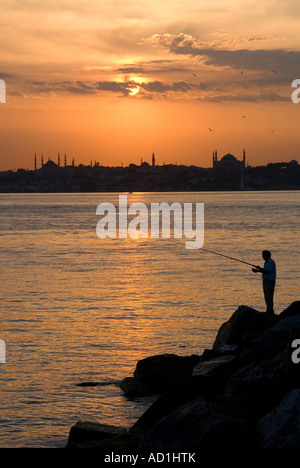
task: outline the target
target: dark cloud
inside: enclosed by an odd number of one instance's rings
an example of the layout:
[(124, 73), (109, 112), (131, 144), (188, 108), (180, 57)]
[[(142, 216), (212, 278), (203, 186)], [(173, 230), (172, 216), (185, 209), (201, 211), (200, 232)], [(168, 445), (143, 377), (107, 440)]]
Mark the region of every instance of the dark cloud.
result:
[(296, 52), (294, 56), (293, 56), (284, 50), (250, 50), (246, 49), (240, 50), (204, 50), (198, 49), (195, 54), (203, 57), (205, 65), (211, 65), (221, 67), (229, 67), (233, 69), (240, 70), (261, 71), (284, 70), (285, 72), (296, 73), (299, 69), (300, 52)]
[(97, 90), (102, 91), (110, 91), (108, 92), (127, 94), (128, 90), (128, 84), (125, 82), (105, 81), (100, 81), (95, 84)]
[(155, 99), (155, 97), (160, 97), (176, 99), (176, 96), (194, 100), (208, 100), (213, 102), (232, 101), (256, 102), (261, 101), (285, 101), (290, 100), (290, 88), (282, 85), (275, 87), (270, 87), (268, 81), (263, 79), (227, 80), (203, 81), (195, 82), (192, 77), (191, 81), (183, 80), (170, 82), (166, 82), (158, 80), (146, 82), (141, 82), (133, 80), (113, 81), (83, 81), (79, 80), (73, 81), (55, 81), (51, 82), (41, 81), (36, 81), (29, 83), (25, 86), (23, 94), (27, 96), (34, 95), (60, 94), (67, 95), (91, 95), (112, 93), (124, 97), (132, 95), (134, 90), (138, 88), (140, 92), (134, 95), (139, 99)]
[(259, 99), (256, 96), (248, 94), (246, 95), (241, 94), (231, 95), (224, 94), (220, 95), (211, 95), (205, 96), (199, 100), (206, 101), (219, 103), (222, 102), (258, 102)]
[(0, 79), (6, 79), (15, 78), (17, 75), (11, 73), (1, 72), (0, 73)]
[(178, 82), (175, 82), (172, 87), (174, 91), (180, 92), (184, 92), (185, 93), (189, 91), (189, 90), (193, 88), (193, 85), (190, 84), (186, 82), (182, 81)]
[(143, 75), (148, 74), (154, 75), (152, 74), (177, 73), (182, 73), (187, 71), (191, 71), (189, 67), (176, 60), (150, 60), (146, 62), (141, 62), (137, 64), (128, 64), (122, 67), (116, 69), (113, 71), (117, 73)]
[(282, 96), (276, 93), (261, 92), (257, 94), (245, 94), (241, 93), (237, 94), (224, 94), (226, 93), (215, 95), (207, 95), (199, 100), (214, 102), (218, 103), (219, 102), (251, 102), (255, 103), (260, 102), (271, 102), (269, 101), (278, 102), (290, 102), (291, 98), (286, 96)]
[(70, 94), (95, 94), (94, 84), (90, 84), (80, 81), (63, 81), (48, 82), (42, 81), (35, 81), (29, 84), (29, 92), (35, 94), (59, 93)]
[(49, 83), (40, 81), (38, 82), (33, 82), (31, 88), (34, 93), (48, 93), (53, 92), (57, 93), (82, 94), (94, 94), (97, 92), (108, 92), (117, 93), (125, 95), (129, 95), (133, 89), (138, 87), (148, 93), (153, 94), (162, 94), (170, 91), (187, 93), (193, 87), (196, 89), (199, 85), (192, 85), (186, 82), (182, 81), (169, 84), (160, 81), (156, 81), (145, 83), (141, 83), (134, 81), (124, 81), (120, 82), (114, 81), (83, 82), (79, 81), (72, 82), (68, 81), (56, 82)]
[(155, 82), (144, 83), (141, 85), (142, 89), (143, 89), (151, 93), (164, 93), (171, 90), (172, 88), (172, 86), (161, 82), (159, 81), (153, 81)]
[[(202, 59), (202, 63), (208, 66), (221, 67), (230, 67), (231, 69), (252, 71), (283, 70), (290, 73), (295, 73), (299, 71), (300, 52), (296, 51), (292, 53), (284, 49), (277, 49), (267, 50), (261, 49), (257, 50), (245, 49), (232, 50), (220, 48), (207, 47), (206, 44), (197, 42), (194, 37), (182, 33), (177, 35), (168, 34), (152, 36), (152, 40), (164, 47), (169, 49), (169, 52), (178, 55), (184, 55), (196, 57)], [(250, 42), (254, 38), (249, 38)]]

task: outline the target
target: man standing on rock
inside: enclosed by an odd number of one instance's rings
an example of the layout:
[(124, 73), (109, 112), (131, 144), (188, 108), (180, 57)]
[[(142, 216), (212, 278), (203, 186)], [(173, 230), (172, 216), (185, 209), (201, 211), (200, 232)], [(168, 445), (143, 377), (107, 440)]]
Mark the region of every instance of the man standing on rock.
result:
[(274, 298), (274, 294), (276, 279), (276, 265), (275, 261), (271, 257), (271, 252), (264, 250), (262, 253), (262, 257), (265, 261), (263, 268), (257, 266), (251, 270), (256, 273), (258, 272), (262, 273), (263, 287), (264, 295), (267, 308), (266, 314), (273, 316), (274, 314), (273, 302)]

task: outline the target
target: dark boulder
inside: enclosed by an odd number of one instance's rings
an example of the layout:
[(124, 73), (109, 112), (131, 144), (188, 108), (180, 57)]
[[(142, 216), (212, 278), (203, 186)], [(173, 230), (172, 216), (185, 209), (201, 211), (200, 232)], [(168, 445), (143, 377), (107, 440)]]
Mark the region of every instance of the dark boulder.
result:
[(176, 386), (170, 388), (156, 399), (146, 411), (142, 415), (131, 428), (129, 431), (138, 434), (143, 433), (149, 430), (163, 418), (184, 404), (196, 398), (197, 396), (192, 385), (192, 381), (191, 378), (184, 381), (178, 382)]
[[(227, 355), (221, 355), (208, 360), (200, 361), (193, 369), (191, 377), (178, 381), (175, 385), (162, 394), (157, 399), (139, 419), (129, 431), (143, 432), (151, 428), (163, 418), (182, 405), (200, 396), (210, 397), (222, 391), (225, 383), (228, 376), (235, 368), (237, 361), (235, 354), (229, 354)], [(233, 351), (233, 348), (227, 351)]]
[(261, 419), (258, 425), (257, 432), (263, 448), (300, 448), (300, 389), (294, 389), (287, 393), (279, 404), (269, 413)]
[[(300, 335), (300, 301), (296, 301), (280, 314), (272, 317), (246, 306), (240, 306), (220, 328), (212, 348), (204, 350), (202, 356), (181, 356), (166, 354), (149, 357), (138, 362), (133, 376), (123, 380), (120, 386), (128, 397), (155, 395), (156, 400), (129, 430), (90, 423), (78, 423), (71, 429), (68, 446), (95, 447), (109, 449), (149, 449), (196, 450), (202, 448), (233, 448), (272, 447), (300, 448)], [(97, 385), (97, 382), (84, 382), (81, 386)]]
[(291, 304), (283, 311), (278, 315), (278, 319), (280, 320), (285, 318), (300, 314), (300, 301), (296, 301)]
[(159, 422), (147, 433), (141, 439), (141, 447), (144, 449), (171, 449), (188, 451), (203, 448), (247, 448), (256, 446), (256, 439), (252, 429), (241, 421), (229, 415), (219, 407), (201, 398), (193, 400), (178, 408)]
[(296, 315), (287, 316), (278, 321), (271, 327), (265, 330), (254, 338), (251, 348), (251, 353), (252, 359), (261, 360), (270, 359), (281, 351), (286, 347), (291, 332), (293, 329), (296, 336), (297, 334), (300, 340), (300, 314), (294, 314)]
[(69, 447), (81, 443), (100, 441), (122, 435), (126, 434), (128, 432), (125, 428), (104, 424), (96, 423), (94, 422), (78, 421), (75, 425), (71, 427), (68, 440), (67, 446)]
[(253, 362), (239, 369), (229, 377), (225, 390), (225, 393), (234, 394), (245, 394), (250, 395), (256, 400), (258, 405), (268, 408), (277, 403), (282, 396), (286, 389), (285, 375), (283, 369), (284, 351), (277, 355), (271, 360), (267, 360), (259, 362)]
[(139, 361), (138, 362), (133, 377), (128, 377), (123, 380), (120, 385), (121, 388), (127, 396), (132, 397), (154, 394), (161, 394), (168, 389), (177, 385), (180, 381), (188, 379), (192, 374), (193, 368), (199, 360), (199, 356), (185, 356), (183, 357), (172, 354), (165, 354), (149, 357)]
[(233, 354), (229, 354), (227, 355), (223, 355), (207, 360), (200, 362), (194, 367), (192, 377), (192, 383), (194, 388), (200, 396), (206, 396), (208, 397), (222, 392), (229, 375), (237, 368), (238, 362), (238, 358)]
[(269, 316), (256, 310), (246, 306), (240, 306), (233, 314), (228, 321), (223, 324), (220, 328), (212, 348), (213, 350), (217, 350), (226, 345), (230, 345), (247, 346), (251, 345), (253, 339), (261, 332), (273, 326), (277, 319)]
[(240, 351), (240, 347), (234, 344), (230, 345), (224, 345), (219, 347), (215, 349), (205, 349), (200, 357), (199, 362), (201, 362), (215, 358), (226, 355), (238, 355)]

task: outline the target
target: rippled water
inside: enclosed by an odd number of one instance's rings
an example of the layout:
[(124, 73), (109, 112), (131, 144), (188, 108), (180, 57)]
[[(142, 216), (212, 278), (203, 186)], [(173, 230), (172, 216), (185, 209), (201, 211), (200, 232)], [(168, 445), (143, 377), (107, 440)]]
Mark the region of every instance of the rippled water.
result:
[[(99, 239), (96, 234), (96, 206), (103, 201), (118, 204), (118, 194), (0, 194), (1, 323), (0, 338), (6, 342), (6, 363), (0, 365), (0, 447), (65, 447), (71, 425), (79, 420), (89, 420), (129, 427), (149, 405), (150, 399), (131, 400), (124, 397), (118, 385), (122, 378), (133, 373), (137, 360), (154, 354), (171, 353), (182, 355), (199, 354), (213, 343), (218, 328), (242, 303), (265, 311), (260, 278), (251, 272), (251, 267), (198, 250), (185, 250), (185, 239)], [(205, 248), (261, 265), (261, 249), (270, 249), (277, 263), (278, 275), (274, 310), (278, 313), (293, 301), (299, 299), (299, 209), (300, 201), (299, 192), (228, 192), (224, 193), (145, 193), (128, 195), (128, 203), (177, 202), (205, 202)], [(95, 387), (77, 387), (83, 381), (96, 381), (103, 385)]]

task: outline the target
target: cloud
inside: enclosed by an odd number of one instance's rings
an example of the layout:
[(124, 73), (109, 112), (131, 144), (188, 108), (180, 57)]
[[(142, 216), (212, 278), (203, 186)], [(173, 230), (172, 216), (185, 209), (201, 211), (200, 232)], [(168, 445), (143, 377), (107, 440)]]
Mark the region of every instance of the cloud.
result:
[[(134, 80), (122, 81), (68, 81), (49, 82), (41, 81), (29, 83), (24, 94), (28, 98), (38, 95), (40, 96), (75, 95), (105, 96), (110, 94), (122, 97), (138, 99), (181, 99), (196, 101), (225, 102), (271, 102), (290, 101), (290, 87), (287, 91), (286, 95), (280, 91), (269, 88), (265, 82), (252, 80), (250, 85), (244, 85), (242, 87), (238, 81), (221, 82), (217, 81), (195, 82), (185, 80), (170, 82), (166, 82), (157, 80), (146, 82), (139, 82)], [(133, 96), (132, 90), (137, 89), (140, 91)]]
[(148, 75), (172, 73), (181, 73), (187, 71), (191, 71), (190, 67), (186, 65), (183, 65), (182, 61), (174, 59), (173, 60), (167, 59), (163, 59), (159, 60), (151, 60), (128, 64), (123, 65), (122, 67), (118, 67), (113, 70), (114, 73), (130, 74), (141, 75)]
[[(294, 73), (298, 72), (300, 56), (300, 52), (295, 52), (292, 54), (288, 51), (284, 49), (274, 49), (268, 50), (260, 49), (256, 50), (243, 48), (245, 49), (232, 50), (221, 48), (225, 45), (221, 41), (217, 41), (219, 47), (208, 47), (208, 42), (198, 42), (193, 36), (182, 33), (177, 35), (166, 33), (161, 35), (156, 34), (145, 40), (150, 44), (167, 48), (170, 53), (178, 55), (183, 55), (200, 58), (202, 64), (206, 66), (227, 68), (226, 67), (237, 70), (260, 71), (278, 69), (284, 69), (285, 72)], [(247, 41), (257, 40), (257, 38), (248, 38)]]
[(36, 94), (47, 94), (51, 93), (62, 94), (94, 94), (103, 92), (108, 93), (116, 93), (127, 97), (131, 92), (133, 88), (138, 88), (149, 94), (162, 94), (171, 91), (184, 93), (190, 90), (193, 85), (186, 82), (164, 83), (160, 81), (154, 81), (146, 83), (142, 83), (132, 80), (128, 81), (102, 81), (88, 82), (76, 81), (72, 82), (68, 81), (54, 82), (32, 82), (29, 86), (31, 93)]
[(15, 74), (3, 72), (0, 71), (0, 79), (15, 78), (16, 76)]
[(219, 103), (222, 102), (251, 102), (255, 103), (260, 102), (290, 102), (291, 98), (290, 97), (278, 95), (277, 93), (272, 93), (263, 92), (256, 94), (242, 94), (244, 93), (236, 94), (231, 94), (209, 95), (205, 96), (199, 100)]

